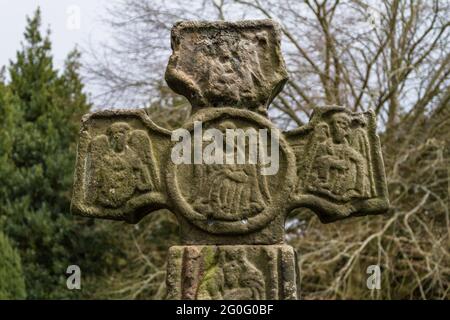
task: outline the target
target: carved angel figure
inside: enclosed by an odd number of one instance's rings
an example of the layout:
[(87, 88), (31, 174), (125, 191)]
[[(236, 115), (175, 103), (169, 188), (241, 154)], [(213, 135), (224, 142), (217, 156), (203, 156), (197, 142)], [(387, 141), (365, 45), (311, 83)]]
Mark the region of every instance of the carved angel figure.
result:
[(89, 195), (92, 202), (105, 207), (113, 208), (117, 208), (125, 204), (137, 191), (143, 193), (149, 192), (157, 190), (159, 184), (159, 180), (155, 168), (155, 162), (153, 156), (151, 143), (145, 131), (141, 130), (132, 130), (129, 124), (122, 122), (118, 122), (111, 125), (107, 130), (106, 135), (102, 134), (94, 138), (90, 145), (90, 175), (88, 176), (90, 189)]

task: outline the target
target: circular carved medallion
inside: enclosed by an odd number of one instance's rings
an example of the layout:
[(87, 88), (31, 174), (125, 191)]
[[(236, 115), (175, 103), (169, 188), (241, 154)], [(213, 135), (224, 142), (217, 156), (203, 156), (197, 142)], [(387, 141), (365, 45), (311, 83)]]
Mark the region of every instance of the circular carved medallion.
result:
[(221, 108), (197, 113), (176, 135), (181, 139), (173, 143), (166, 174), (168, 193), (178, 214), (182, 215), (191, 223), (205, 231), (215, 234), (241, 234), (253, 232), (264, 227), (278, 215), (283, 215), (288, 194), (292, 187), (296, 178), (295, 165), (295, 157), (279, 131), (265, 118), (251, 111), (228, 108)]

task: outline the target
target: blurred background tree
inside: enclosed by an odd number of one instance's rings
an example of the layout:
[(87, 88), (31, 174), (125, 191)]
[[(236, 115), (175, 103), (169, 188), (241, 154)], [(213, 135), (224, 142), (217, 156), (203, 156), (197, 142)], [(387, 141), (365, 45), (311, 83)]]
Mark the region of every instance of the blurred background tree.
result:
[(80, 62), (80, 54), (75, 50), (68, 55), (64, 69), (61, 73), (53, 67), (49, 32), (44, 36), (40, 33), (41, 15), (39, 8), (32, 17), (27, 19), (27, 25), (21, 50), (17, 52), (16, 60), (10, 63), (8, 70), (10, 81), (0, 83), (0, 181), (0, 226), (4, 233), (9, 237), (21, 256), (27, 294), (27, 298), (75, 298), (91, 291), (69, 291), (66, 287), (66, 270), (69, 265), (76, 264), (88, 275), (83, 281), (86, 287), (97, 285), (98, 279), (91, 283), (88, 278), (107, 273), (112, 262), (120, 258), (120, 253), (114, 252), (114, 246), (110, 245), (114, 236), (107, 230), (107, 224), (100, 225), (91, 220), (73, 218), (69, 213), (73, 172), (76, 150), (76, 144), (81, 116), (90, 109), (79, 74)]
[(0, 261), (3, 261), (0, 265), (0, 300), (9, 299), (25, 299), (26, 297), (25, 283), (21, 263), (20, 256), (17, 251), (13, 248), (8, 239), (1, 231), (0, 234)]
[[(392, 209), (384, 216), (353, 219), (323, 226), (309, 210), (296, 210), (287, 222), (287, 240), (298, 250), (300, 261), (302, 298), (403, 299), (415, 298), (430, 299), (449, 298), (450, 278), (449, 197), (450, 85), (450, 3), (446, 1), (422, 1), (394, 0), (390, 1), (324, 0), (214, 0), (192, 1), (117, 0), (111, 2), (105, 21), (114, 40), (89, 49), (84, 71), (87, 81), (101, 93), (94, 98), (100, 107), (128, 106), (145, 107), (154, 121), (170, 129), (179, 125), (190, 115), (190, 106), (161, 83), (170, 53), (170, 29), (177, 20), (199, 20), (271, 18), (281, 23), (283, 36), (282, 46), (290, 78), (282, 93), (273, 101), (269, 114), (273, 121), (286, 130), (306, 123), (315, 107), (328, 104), (342, 104), (354, 111), (374, 110), (377, 115), (387, 173)], [(172, 231), (174, 222), (161, 215), (153, 215), (142, 222), (139, 226), (124, 233), (124, 243), (130, 262), (124, 270), (112, 276), (115, 296), (125, 298), (158, 298), (163, 277), (165, 252), (172, 242), (167, 241), (156, 247), (154, 235), (166, 223)], [(380, 265), (382, 272), (382, 290), (368, 290), (366, 286), (366, 268), (374, 263)], [(170, 237), (165, 233), (160, 239)]]

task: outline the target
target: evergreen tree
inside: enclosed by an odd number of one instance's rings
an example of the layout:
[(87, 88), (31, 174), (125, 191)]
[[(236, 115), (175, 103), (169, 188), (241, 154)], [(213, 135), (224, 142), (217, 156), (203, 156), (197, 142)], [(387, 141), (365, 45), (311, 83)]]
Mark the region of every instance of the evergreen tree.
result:
[(3, 135), (8, 138), (0, 142), (0, 176), (4, 182), (0, 187), (0, 214), (5, 232), (13, 240), (21, 254), (28, 296), (30, 298), (64, 298), (79, 297), (83, 293), (67, 290), (65, 269), (70, 265), (75, 264), (80, 266), (84, 274), (95, 275), (105, 272), (103, 263), (102, 269), (95, 263), (100, 259), (110, 259), (107, 229), (97, 227), (98, 223), (87, 219), (76, 219), (70, 215), (70, 204), (72, 181), (76, 150), (76, 141), (81, 116), (90, 109), (79, 74), (79, 52), (75, 50), (68, 55), (63, 73), (59, 74), (53, 65), (49, 32), (44, 36), (40, 33), (41, 21), (41, 14), (39, 8), (32, 18), (27, 18), (25, 41), (14, 62), (10, 62), (9, 71), (10, 81), (0, 94), (0, 112)]
[(9, 299), (22, 299), (26, 298), (26, 294), (24, 278), (22, 272), (20, 257), (17, 251), (13, 247), (5, 235), (0, 231), (0, 300)]

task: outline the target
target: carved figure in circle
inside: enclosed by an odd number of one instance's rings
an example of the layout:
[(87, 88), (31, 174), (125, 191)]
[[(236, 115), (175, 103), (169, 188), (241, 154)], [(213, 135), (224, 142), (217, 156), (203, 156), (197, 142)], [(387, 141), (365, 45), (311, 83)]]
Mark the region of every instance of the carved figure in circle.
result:
[(197, 293), (197, 299), (206, 300), (216, 299), (235, 300), (258, 300), (265, 299), (266, 295), (265, 288), (265, 283), (263, 274), (253, 263), (249, 261), (244, 250), (239, 249), (232, 251), (223, 251), (219, 253), (218, 264), (213, 265), (206, 271), (205, 275), (200, 282)]
[(91, 201), (104, 207), (117, 208), (123, 205), (137, 192), (144, 193), (156, 190), (158, 183), (158, 179), (155, 168), (155, 164), (152, 152), (150, 139), (145, 131), (141, 130), (132, 130), (129, 124), (123, 122), (119, 122), (111, 125), (107, 130), (106, 135), (100, 135), (94, 138), (90, 145), (91, 172), (90, 176), (90, 193)]
[[(221, 220), (234, 221), (251, 217), (263, 211), (270, 200), (266, 177), (262, 175), (258, 164), (214, 164), (195, 167), (195, 174), (200, 184), (199, 191), (196, 195), (193, 206), (197, 211), (206, 215), (209, 217)], [(225, 134), (227, 129), (236, 129), (236, 126), (227, 120), (218, 127)], [(238, 153), (246, 152), (239, 148), (237, 143), (234, 143), (234, 149), (228, 150), (233, 152), (236, 158)]]
[[(370, 152), (368, 140), (366, 133), (361, 127), (354, 129), (351, 128), (352, 119), (346, 112), (337, 112), (331, 116), (330, 125), (325, 122), (321, 122), (315, 127), (309, 149), (310, 162), (307, 179), (307, 190), (314, 193), (324, 194), (337, 200), (347, 201), (353, 198), (368, 198), (373, 195), (370, 174)], [(365, 124), (362, 122), (360, 126)]]

